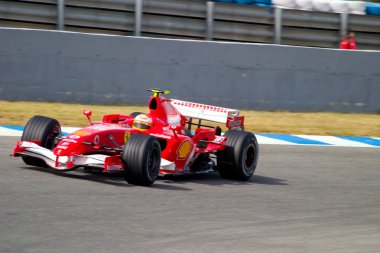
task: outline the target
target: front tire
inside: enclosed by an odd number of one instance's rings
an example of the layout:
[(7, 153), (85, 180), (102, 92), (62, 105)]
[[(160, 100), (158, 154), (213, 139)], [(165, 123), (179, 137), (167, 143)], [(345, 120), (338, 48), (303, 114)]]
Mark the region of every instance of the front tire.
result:
[(160, 166), (161, 160), (161, 151), (159, 141), (155, 137), (148, 135), (139, 134), (135, 134), (130, 137), (125, 145), (121, 158), (125, 168), (125, 178), (128, 183), (138, 185), (144, 186), (148, 186), (152, 185), (157, 178), (159, 173)]
[[(54, 148), (55, 143), (55, 139), (57, 136), (61, 136), (61, 127), (58, 121), (52, 118), (37, 115), (32, 117), (27, 123), (22, 134), (21, 141), (38, 141), (40, 144), (40, 146), (51, 150)], [(46, 167), (45, 162), (40, 159), (32, 157), (22, 157), (24, 163), (34, 166), (42, 167)]]
[(259, 152), (259, 148), (256, 137), (253, 133), (242, 131), (230, 130), (232, 131), (227, 131), (224, 137), (227, 137), (226, 148), (222, 151), (218, 151), (217, 156), (217, 164), (220, 175), (224, 178), (233, 179), (244, 181), (249, 180), (253, 175), (257, 165)]

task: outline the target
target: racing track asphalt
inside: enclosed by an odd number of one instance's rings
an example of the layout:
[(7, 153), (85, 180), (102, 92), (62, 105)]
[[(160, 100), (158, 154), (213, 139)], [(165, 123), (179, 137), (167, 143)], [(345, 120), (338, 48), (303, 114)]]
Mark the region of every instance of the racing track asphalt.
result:
[(324, 147), (274, 145), (261, 145), (261, 155), (256, 174), (250, 182), (236, 182), (221, 179), (217, 174), (201, 175), (160, 179), (150, 188), (130, 186), (121, 177), (90, 174), (79, 171), (63, 174), (24, 165), (21, 160), (9, 156), (18, 137), (0, 137), (0, 253), (44, 252), (53, 253), (89, 252), (93, 253), (108, 252), (258, 252), (344, 252), (380, 252), (380, 149), (372, 148)]

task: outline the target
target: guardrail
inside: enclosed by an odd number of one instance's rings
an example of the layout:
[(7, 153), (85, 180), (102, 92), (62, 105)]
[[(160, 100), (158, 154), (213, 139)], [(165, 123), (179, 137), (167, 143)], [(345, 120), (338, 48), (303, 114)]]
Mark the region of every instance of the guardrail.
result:
[(19, 27), (63, 30), (96, 33), (103, 33), (152, 37), (219, 40), (228, 41), (270, 43), (318, 47), (338, 48), (341, 36), (349, 31), (355, 32), (358, 49), (369, 49), (380, 50), (380, 16), (371, 16), (308, 11), (251, 6), (199, 0), (60, 0), (31, 0), (9, 1), (1, 0), (0, 5), (0, 26), (7, 27)]

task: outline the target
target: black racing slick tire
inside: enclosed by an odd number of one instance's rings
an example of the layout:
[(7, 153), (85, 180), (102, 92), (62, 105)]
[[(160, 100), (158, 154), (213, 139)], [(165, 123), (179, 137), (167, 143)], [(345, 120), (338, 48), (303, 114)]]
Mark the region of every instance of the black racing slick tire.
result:
[(253, 175), (257, 165), (259, 153), (259, 147), (255, 135), (252, 133), (244, 131), (230, 130), (232, 131), (227, 131), (224, 137), (227, 137), (226, 146), (223, 151), (218, 151), (217, 156), (217, 166), (221, 177), (229, 179), (234, 179), (244, 181), (249, 180)]
[(159, 142), (155, 137), (148, 135), (139, 134), (135, 134), (130, 137), (125, 145), (121, 158), (124, 165), (125, 180), (130, 184), (145, 186), (151, 186), (157, 178), (159, 173), (161, 160), (161, 150)]
[[(61, 127), (58, 121), (54, 119), (42, 116), (37, 115), (32, 117), (27, 123), (22, 134), (21, 141), (38, 141), (42, 147), (49, 149), (53, 149), (55, 144), (55, 138), (62, 135), (61, 131)], [(29, 165), (41, 167), (45, 167), (46, 165), (42, 160), (37, 158), (31, 157), (26, 157), (22, 157), (24, 163)]]

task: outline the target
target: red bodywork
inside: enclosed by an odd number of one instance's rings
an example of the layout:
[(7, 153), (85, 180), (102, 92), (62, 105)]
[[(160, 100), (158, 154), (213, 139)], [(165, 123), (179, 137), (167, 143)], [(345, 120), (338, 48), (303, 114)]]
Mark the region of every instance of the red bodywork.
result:
[[(199, 155), (203, 153), (211, 153), (219, 150), (223, 150), (225, 146), (226, 138), (216, 135), (216, 130), (198, 127), (195, 131), (193, 136), (189, 136), (186, 124), (188, 120), (185, 116), (181, 115), (178, 110), (174, 107), (170, 100), (163, 97), (155, 96), (151, 96), (149, 103), (149, 115), (153, 122), (151, 129), (147, 131), (136, 130), (132, 126), (134, 118), (133, 116), (115, 114), (105, 115), (101, 122), (90, 122), (90, 126), (80, 129), (61, 139), (52, 151), (37, 147), (38, 143), (33, 141), (27, 142), (19, 141), (14, 149), (14, 156), (33, 156), (43, 159), (50, 167), (61, 170), (69, 170), (78, 167), (96, 167), (101, 168), (106, 172), (122, 171), (124, 168), (121, 158), (121, 153), (125, 144), (130, 136), (136, 134), (148, 134), (156, 137), (159, 141), (161, 146), (162, 156), (160, 174), (182, 174), (191, 172), (191, 166)], [(226, 124), (227, 128), (243, 127), (244, 121), (244, 117), (228, 117)], [(85, 115), (90, 119), (91, 111), (85, 111)]]

